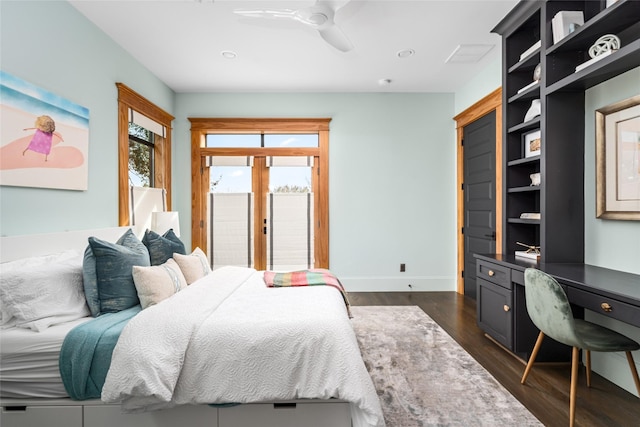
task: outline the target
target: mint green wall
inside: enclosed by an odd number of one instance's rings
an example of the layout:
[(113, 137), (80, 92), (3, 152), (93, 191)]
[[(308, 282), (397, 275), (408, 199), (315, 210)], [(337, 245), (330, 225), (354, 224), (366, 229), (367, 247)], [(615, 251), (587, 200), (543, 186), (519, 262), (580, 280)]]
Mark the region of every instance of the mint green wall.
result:
[[(595, 147), (595, 110), (625, 99), (640, 93), (640, 68), (636, 68), (624, 74), (586, 91), (585, 98), (585, 177), (584, 185), (585, 211), (585, 263), (640, 274), (640, 221), (605, 220), (596, 218)], [(594, 371), (616, 383), (630, 392), (637, 395), (636, 389), (630, 374), (629, 367), (623, 353), (592, 353), (592, 366)], [(585, 315), (586, 319), (603, 325), (620, 332), (640, 342), (640, 329), (627, 324), (610, 319), (588, 310)], [(640, 351), (635, 351), (634, 356), (636, 365), (640, 365)], [(640, 282), (637, 287), (640, 291)]]
[[(349, 290), (409, 290), (409, 283), (416, 290), (455, 290), (456, 263), (455, 138), (453, 116), (453, 94), (177, 94), (175, 132), (177, 148), (174, 154), (176, 171), (190, 171), (190, 142), (188, 117), (330, 117), (330, 268), (336, 272)], [(190, 205), (190, 173), (181, 173), (174, 176), (175, 200), (182, 207), (181, 218), (188, 218)], [(406, 273), (399, 273), (399, 263), (406, 263)]]
[[(501, 55), (498, 54), (496, 58), (490, 62), (478, 73), (461, 87), (455, 94), (455, 111), (454, 116), (462, 112), (466, 109), (501, 86)], [(499, 50), (499, 47), (494, 48)]]
[(107, 36), (66, 2), (0, 1), (0, 65), (2, 70), (88, 108), (90, 112), (89, 147), (89, 178), (87, 191), (78, 191), (0, 186), (0, 235), (11, 235), (118, 226), (117, 151), (117, 95), (116, 82), (124, 83), (168, 112), (172, 112), (174, 93)]
[(640, 221), (605, 220), (596, 218), (595, 145), (595, 110), (636, 95), (640, 94), (640, 67), (586, 91), (585, 106), (585, 252), (585, 262), (591, 264), (640, 274)]

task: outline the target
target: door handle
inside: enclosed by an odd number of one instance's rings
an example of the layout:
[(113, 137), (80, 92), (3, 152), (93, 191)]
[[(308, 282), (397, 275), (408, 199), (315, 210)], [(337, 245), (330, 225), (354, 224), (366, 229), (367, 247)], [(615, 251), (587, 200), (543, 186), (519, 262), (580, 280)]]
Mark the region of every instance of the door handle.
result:
[(485, 234), (484, 237), (491, 238), (492, 240), (496, 240), (496, 232), (494, 231), (490, 234)]

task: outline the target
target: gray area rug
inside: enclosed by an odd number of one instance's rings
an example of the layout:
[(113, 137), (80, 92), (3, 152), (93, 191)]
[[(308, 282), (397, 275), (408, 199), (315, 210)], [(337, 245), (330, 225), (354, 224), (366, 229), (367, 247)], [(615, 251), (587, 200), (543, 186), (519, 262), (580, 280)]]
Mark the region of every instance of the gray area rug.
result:
[(434, 321), (417, 306), (352, 306), (353, 324), (365, 363), (379, 395), (387, 427), (440, 426), (541, 426), (542, 424)]

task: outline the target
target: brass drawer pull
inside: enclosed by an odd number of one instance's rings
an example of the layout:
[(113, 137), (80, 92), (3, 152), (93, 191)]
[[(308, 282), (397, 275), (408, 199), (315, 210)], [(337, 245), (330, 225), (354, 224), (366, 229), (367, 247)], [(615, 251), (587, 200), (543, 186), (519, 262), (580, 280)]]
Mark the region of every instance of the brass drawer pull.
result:
[(601, 306), (602, 310), (606, 312), (610, 312), (614, 309), (612, 307), (609, 303), (605, 302), (602, 302), (600, 306)]
[(506, 312), (510, 311), (510, 307), (509, 306), (505, 304), (503, 307), (503, 310)]
[(489, 270), (488, 272), (488, 276), (491, 277), (492, 277), (496, 274), (495, 273), (493, 270)]

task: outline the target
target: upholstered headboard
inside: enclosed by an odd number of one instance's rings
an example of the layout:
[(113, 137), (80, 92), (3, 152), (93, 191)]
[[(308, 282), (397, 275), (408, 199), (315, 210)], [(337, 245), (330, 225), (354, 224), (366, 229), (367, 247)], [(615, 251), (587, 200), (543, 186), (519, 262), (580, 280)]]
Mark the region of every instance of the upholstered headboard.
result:
[(59, 232), (53, 233), (0, 237), (0, 262), (8, 262), (23, 258), (50, 254), (72, 249), (83, 251), (88, 244), (88, 237), (93, 236), (110, 242), (114, 242), (130, 227), (113, 227), (107, 228)]

